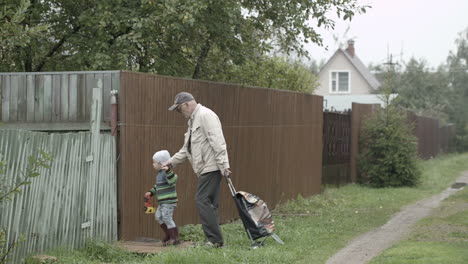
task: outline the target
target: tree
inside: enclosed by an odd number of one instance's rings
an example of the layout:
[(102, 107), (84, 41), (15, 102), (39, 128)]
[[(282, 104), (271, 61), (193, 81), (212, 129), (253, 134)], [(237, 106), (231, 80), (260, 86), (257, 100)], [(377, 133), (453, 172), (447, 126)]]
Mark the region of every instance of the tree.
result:
[(450, 102), (449, 103), (447, 73), (443, 66), (441, 66), (434, 72), (429, 70), (426, 61), (422, 59), (418, 60), (412, 57), (406, 65), (405, 69), (400, 75), (398, 85), (395, 86), (396, 91), (399, 95), (396, 103), (400, 106), (415, 112), (419, 115), (431, 117), (447, 122), (447, 113)]
[(227, 82), (236, 83), (244, 85), (255, 86), (311, 93), (315, 90), (318, 85), (318, 78), (310, 71), (306, 65), (298, 61), (288, 61), (287, 59), (279, 57), (264, 57), (255, 61), (250, 61), (244, 64), (230, 68), (228, 71), (219, 76), (213, 77), (213, 79), (221, 80)]
[(449, 95), (450, 105), (448, 112), (450, 121), (454, 123), (456, 127), (456, 146), (459, 151), (464, 151), (468, 150), (468, 109), (467, 105), (468, 99), (468, 28), (461, 33), (455, 43), (457, 47), (455, 52), (451, 52), (447, 58), (449, 87), (450, 97)]
[[(321, 27), (333, 29), (335, 22), (329, 18), (330, 12), (336, 12), (341, 19), (350, 20), (357, 14), (365, 12), (368, 6), (358, 5), (357, 0), (325, 1), (292, 0), (287, 2), (274, 0), (258, 1), (247, 0), (205, 1), (183, 0), (104, 0), (100, 1), (82, 0), (55, 0), (45, 1), (31, 0), (31, 4), (27, 10), (25, 19), (19, 24), (29, 27), (49, 25), (48, 30), (16, 50), (10, 50), (9, 55), (13, 63), (7, 64), (8, 71), (98, 70), (123, 69), (187, 77), (208, 79), (216, 74), (219, 69), (241, 65), (267, 54), (275, 46), (287, 54), (294, 52), (305, 57), (307, 53), (301, 41), (322, 44), (322, 39), (315, 29)], [(5, 0), (10, 4), (16, 4), (19, 0)]]
[(390, 100), (392, 80), (389, 74), (384, 84), (384, 107), (371, 115), (365, 122), (360, 136), (359, 147), (360, 152), (358, 161), (359, 167), (362, 177), (361, 181), (374, 187), (389, 187), (414, 186), (418, 183), (421, 173), (417, 165), (417, 139), (412, 133), (412, 128), (407, 121), (406, 113), (402, 111)]
[(0, 11), (0, 71), (13, 71), (19, 68), (19, 62), (16, 58), (17, 49), (18, 51), (28, 46), (34, 38), (38, 38), (42, 33), (46, 32), (48, 25), (45, 24), (33, 26), (27, 25), (25, 21), (27, 17), (27, 11), (30, 6), (30, 2), (26, 0), (19, 1), (15, 1), (15, 4), (11, 3), (6, 3)]
[(309, 66), (309, 69), (313, 74), (318, 76), (319, 73), (322, 68), (323, 68), (326, 63), (327, 62), (323, 59), (317, 62), (316, 60), (312, 59)]

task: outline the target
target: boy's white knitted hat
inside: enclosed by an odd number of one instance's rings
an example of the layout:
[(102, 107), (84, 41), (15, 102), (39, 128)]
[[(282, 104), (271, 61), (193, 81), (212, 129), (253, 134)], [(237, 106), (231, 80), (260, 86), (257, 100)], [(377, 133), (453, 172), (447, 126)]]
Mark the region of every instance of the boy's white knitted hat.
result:
[(153, 155), (153, 160), (157, 162), (162, 164), (163, 163), (167, 162), (170, 158), (170, 153), (166, 150), (162, 150), (157, 152)]

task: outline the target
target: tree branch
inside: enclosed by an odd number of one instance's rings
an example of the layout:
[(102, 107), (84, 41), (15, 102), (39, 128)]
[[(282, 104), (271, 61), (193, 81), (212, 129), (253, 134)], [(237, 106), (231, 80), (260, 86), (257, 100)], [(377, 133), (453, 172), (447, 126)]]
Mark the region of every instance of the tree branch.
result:
[(197, 64), (196, 64), (194, 72), (192, 76), (193, 79), (197, 79), (200, 78), (201, 71), (207, 57), (212, 44), (211, 39), (211, 35), (209, 35), (201, 51), (201, 53), (197, 60)]
[(81, 26), (77, 26), (70, 32), (62, 37), (59, 42), (55, 44), (52, 48), (47, 54), (47, 55), (43, 57), (37, 66), (36, 66), (34, 71), (38, 72), (41, 71), (46, 62), (47, 58), (48, 58), (52, 57), (55, 53), (65, 42), (69, 37), (76, 33), (80, 30)]

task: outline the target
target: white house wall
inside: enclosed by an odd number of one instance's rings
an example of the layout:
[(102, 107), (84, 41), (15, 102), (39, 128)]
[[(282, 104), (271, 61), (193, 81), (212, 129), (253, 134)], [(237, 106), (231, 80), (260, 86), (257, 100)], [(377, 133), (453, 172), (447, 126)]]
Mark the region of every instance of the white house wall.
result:
[[(345, 70), (350, 72), (351, 86), (351, 93), (345, 93), (348, 94), (370, 94), (371, 88), (362, 76), (346, 57), (343, 53), (338, 51), (331, 59), (324, 69), (320, 72), (319, 76), (320, 84), (318, 88), (314, 93), (318, 95), (334, 95), (329, 93), (330, 87), (330, 71), (338, 71)], [(339, 94), (344, 94), (343, 92)]]

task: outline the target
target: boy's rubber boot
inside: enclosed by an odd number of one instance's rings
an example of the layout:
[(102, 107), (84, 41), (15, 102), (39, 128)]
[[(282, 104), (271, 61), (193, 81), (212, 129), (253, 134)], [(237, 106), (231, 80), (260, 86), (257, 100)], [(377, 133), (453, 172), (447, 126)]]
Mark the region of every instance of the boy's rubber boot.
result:
[(180, 244), (179, 237), (178, 228), (176, 227), (174, 228), (172, 228), (168, 229), (169, 236), (169, 240), (165, 243), (166, 246), (175, 245), (176, 245)]
[(174, 234), (174, 241), (173, 245), (177, 245), (181, 243), (179, 239), (179, 232), (177, 227), (173, 228), (175, 229)]
[(161, 229), (163, 229), (165, 236), (163, 240), (162, 241), (163, 244), (167, 242), (167, 240), (168, 242), (170, 238), (167, 226), (165, 225), (167, 224), (162, 224), (160, 225)]

